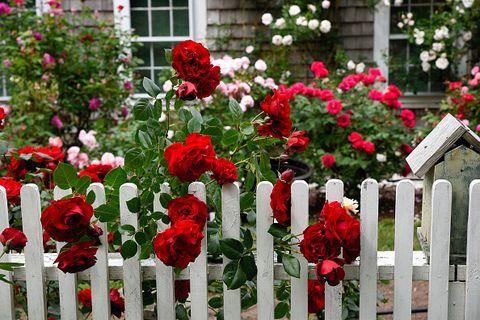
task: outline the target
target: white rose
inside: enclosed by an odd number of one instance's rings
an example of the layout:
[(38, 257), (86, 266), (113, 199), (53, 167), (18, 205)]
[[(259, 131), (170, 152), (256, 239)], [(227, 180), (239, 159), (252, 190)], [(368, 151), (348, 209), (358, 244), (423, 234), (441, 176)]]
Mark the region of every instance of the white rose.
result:
[(437, 52), (439, 52), (443, 50), (444, 46), (444, 44), (440, 42), (436, 42), (432, 44), (432, 49)]
[(250, 45), (245, 48), (245, 52), (248, 54), (252, 53), (254, 51), (254, 47), (251, 45)]
[(267, 26), (271, 24), (273, 20), (273, 17), (270, 13), (266, 13), (262, 15), (261, 19), (263, 24)]
[(308, 20), (308, 25), (309, 29), (314, 30), (318, 28), (320, 23), (319, 22), (317, 19), (313, 19), (309, 21)]
[(164, 92), (167, 92), (171, 90), (173, 86), (171, 81), (169, 80), (168, 80), (163, 84), (163, 88)]
[(398, 22), (397, 27), (398, 25), (398, 28), (402, 29), (404, 27), (404, 23), (402, 22)]
[(413, 14), (410, 12), (409, 11), (406, 15), (406, 16), (408, 19), (412, 19), (413, 18)]
[(256, 76), (254, 79), (254, 81), (255, 83), (260, 85), (263, 86), (265, 85), (265, 80), (264, 78), (260, 76)]
[(316, 6), (312, 4), (308, 4), (307, 6), (309, 10), (313, 13), (315, 13), (317, 10)]
[(386, 162), (387, 158), (386, 155), (382, 154), (377, 154), (376, 157), (377, 161), (380, 162)]
[(254, 65), (255, 69), (261, 72), (263, 72), (267, 70), (267, 64), (262, 60), (260, 59), (256, 61)]
[(249, 95), (245, 95), (247, 96), (243, 96), (241, 100), (240, 105), (241, 106), (243, 111), (245, 112), (248, 107), (253, 107), (254, 105), (254, 99)]
[(281, 45), (282, 43), (283, 37), (280, 35), (274, 35), (272, 38), (272, 44), (276, 45), (277, 46)]
[(361, 62), (362, 63), (358, 63), (355, 69), (356, 71), (356, 73), (360, 73), (364, 72), (365, 68), (365, 64)]
[(347, 65), (347, 69), (350, 70), (351, 70), (355, 69), (356, 65), (351, 59), (350, 61), (348, 61)]
[(399, 6), (402, 5), (403, 1), (404, 0), (395, 0), (394, 3), (395, 6)]
[(308, 25), (308, 21), (307, 20), (304, 16), (301, 16), (296, 19), (296, 24), (299, 26), (306, 26)]
[(275, 21), (275, 27), (280, 28), (278, 29), (283, 29), (285, 26), (286, 22), (284, 18), (280, 18)]
[(282, 42), (283, 45), (288, 46), (292, 45), (293, 41), (293, 37), (291, 35), (287, 35), (283, 37)]
[(449, 63), (448, 59), (445, 57), (439, 57), (435, 62), (436, 67), (441, 70), (445, 70), (448, 67)]
[(418, 37), (415, 39), (415, 43), (418, 45), (422, 45), (424, 42), (424, 38), (422, 37)]
[(323, 9), (328, 9), (330, 6), (330, 1), (326, 0), (322, 1), (322, 5), (321, 3)]
[(421, 61), (424, 62), (428, 61), (430, 56), (428, 51), (423, 51), (419, 54), (421, 55), (419, 56)]
[(408, 23), (409, 26), (413, 26), (415, 22), (414, 20), (409, 20)]
[(383, 0), (384, 5), (388, 7), (390, 6), (390, 0)]
[(300, 7), (296, 5), (292, 5), (289, 9), (289, 12), (290, 16), (294, 16), (298, 15), (301, 11)]
[(462, 0), (462, 2), (465, 8), (469, 8), (472, 7), (472, 6), (474, 2), (474, 0)]
[(424, 72), (428, 72), (429, 71), (431, 67), (430, 63), (429, 63), (425, 61), (421, 63), (422, 69)]
[(469, 41), (472, 39), (472, 32), (470, 31), (466, 32), (465, 32), (462, 37), (464, 41), (468, 42)]
[(328, 20), (323, 20), (322, 22), (321, 20), (320, 27), (320, 31), (323, 33), (328, 33), (331, 29), (331, 22)]

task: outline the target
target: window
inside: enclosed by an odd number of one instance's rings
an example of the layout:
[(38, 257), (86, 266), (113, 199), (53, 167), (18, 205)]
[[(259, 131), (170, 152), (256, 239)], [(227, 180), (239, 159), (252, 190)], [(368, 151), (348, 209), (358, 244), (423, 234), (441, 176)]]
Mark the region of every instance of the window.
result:
[(375, 14), (374, 29), (374, 58), (381, 68), (384, 74), (388, 75), (389, 82), (397, 85), (408, 95), (430, 96), (439, 94), (444, 91), (443, 84), (443, 80), (446, 76), (444, 72), (432, 68), (429, 72), (424, 72), (421, 67), (421, 62), (419, 56), (422, 48), (409, 43), (407, 35), (400, 30), (397, 24), (401, 19), (401, 15), (412, 11), (415, 20), (423, 18), (428, 18), (434, 13), (435, 7), (438, 1), (434, 0), (404, 0), (400, 6), (387, 6), (380, 4)]
[[(133, 41), (139, 42), (143, 45), (136, 50), (135, 55), (143, 61), (141, 65), (137, 67), (135, 76), (139, 78), (148, 77), (157, 81), (161, 78), (162, 74), (168, 67), (164, 54), (165, 48), (173, 48), (177, 42), (189, 39), (203, 40), (205, 36), (206, 24), (206, 7), (205, 0), (130, 0), (130, 26), (136, 36)], [(143, 88), (137, 88), (138, 93), (143, 93)]]

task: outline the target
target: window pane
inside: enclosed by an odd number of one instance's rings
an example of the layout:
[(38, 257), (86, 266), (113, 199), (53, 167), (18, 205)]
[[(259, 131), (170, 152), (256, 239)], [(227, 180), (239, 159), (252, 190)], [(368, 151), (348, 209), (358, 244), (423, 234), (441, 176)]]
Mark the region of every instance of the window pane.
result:
[(135, 53), (135, 56), (143, 60), (143, 64), (140, 65), (144, 66), (150, 66), (151, 64), (150, 53), (150, 49), (152, 45), (153, 44), (147, 43), (143, 43), (143, 46), (139, 47)]
[(148, 1), (146, 0), (130, 0), (130, 4), (132, 8), (135, 7), (148, 7)]
[(138, 11), (134, 10), (136, 11), (131, 11), (131, 22), (132, 26), (135, 30), (135, 34), (139, 36), (149, 36), (148, 25), (148, 15), (147, 11)]
[(178, 7), (182, 6), (183, 7), (187, 7), (188, 5), (188, 0), (173, 0), (172, 4), (174, 7)]
[(169, 42), (158, 42), (160, 43), (155, 43), (153, 44), (154, 56), (154, 65), (157, 66), (168, 66), (168, 64), (165, 58), (165, 49), (170, 48), (168, 49), (173, 49), (173, 44)]
[(174, 31), (174, 36), (188, 36), (189, 34), (189, 14), (188, 10), (173, 10), (173, 15), (174, 27), (173, 25)]
[(402, 30), (398, 28), (398, 24), (401, 20), (402, 22), (401, 15), (407, 13), (409, 9), (405, 6), (400, 6), (398, 7), (391, 7), (390, 29), (390, 34), (400, 34), (404, 32)]
[(412, 6), (411, 11), (413, 14), (414, 20), (417, 20), (429, 18), (431, 15), (431, 9), (430, 5), (426, 6)]
[(170, 36), (170, 18), (169, 11), (167, 10), (154, 10), (156, 11), (152, 11), (152, 28), (153, 36)]
[(170, 3), (169, 5), (169, 0), (151, 0), (151, 6), (154, 7), (169, 7)]

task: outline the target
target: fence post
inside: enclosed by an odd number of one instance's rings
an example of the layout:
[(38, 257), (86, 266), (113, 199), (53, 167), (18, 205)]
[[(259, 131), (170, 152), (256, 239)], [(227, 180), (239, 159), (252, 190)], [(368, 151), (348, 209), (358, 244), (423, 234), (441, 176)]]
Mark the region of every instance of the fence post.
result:
[[(0, 281), (0, 297), (1, 301), (0, 306), (0, 314), (5, 320), (9, 319), (11, 320), (15, 319), (14, 301), (14, 297), (13, 286), (5, 282)], [(4, 187), (0, 185), (0, 232), (9, 227), (9, 217), (7, 197), (6, 191)], [(0, 274), (5, 274), (5, 280), (12, 281), (12, 276), (11, 272), (7, 271), (0, 270)], [(9, 254), (7, 254), (2, 258), (1, 258), (0, 262), (9, 262)], [(0, 242), (0, 253), (3, 252), (3, 246)]]

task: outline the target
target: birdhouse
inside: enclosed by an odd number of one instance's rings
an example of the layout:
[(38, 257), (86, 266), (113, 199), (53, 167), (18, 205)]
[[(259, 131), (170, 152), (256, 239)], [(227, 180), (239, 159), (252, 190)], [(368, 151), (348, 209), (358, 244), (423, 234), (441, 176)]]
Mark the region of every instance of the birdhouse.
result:
[(468, 192), (471, 181), (480, 177), (480, 138), (464, 124), (449, 113), (442, 120), (412, 152), (406, 160), (415, 175), (423, 178), (422, 223), (417, 232), (423, 251), (429, 256), (432, 209), (432, 187), (435, 180), (442, 179), (448, 180), (452, 186), (452, 204), (450, 254), (450, 264), (465, 264), (466, 254), (468, 211)]

